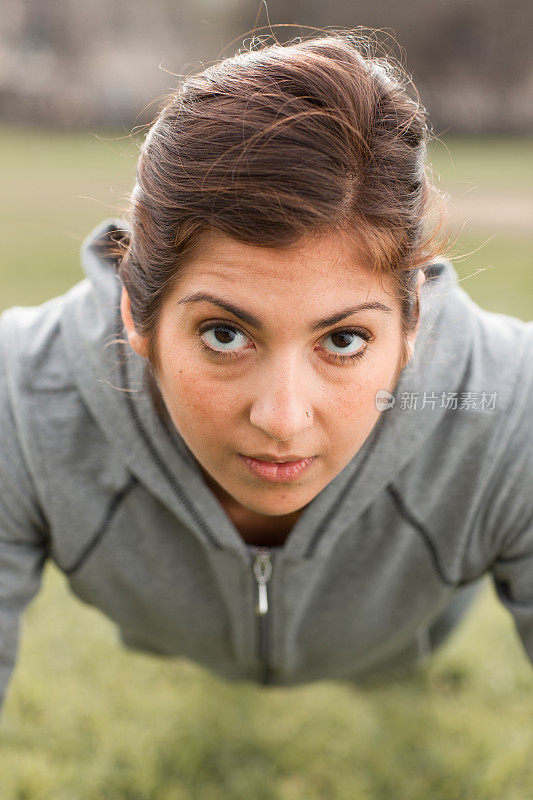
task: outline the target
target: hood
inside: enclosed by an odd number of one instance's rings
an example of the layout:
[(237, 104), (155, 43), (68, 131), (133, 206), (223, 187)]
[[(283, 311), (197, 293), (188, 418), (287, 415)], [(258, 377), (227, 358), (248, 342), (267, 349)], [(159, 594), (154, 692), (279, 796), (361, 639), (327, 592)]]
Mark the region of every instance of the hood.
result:
[[(175, 429), (170, 434), (155, 410), (146, 382), (145, 360), (136, 354), (127, 342), (119, 311), (121, 286), (114, 264), (101, 253), (101, 241), (128, 225), (122, 220), (112, 218), (104, 221), (93, 230), (81, 245), (81, 259), (86, 278), (69, 292), (61, 320), (61, 328), (70, 368), (87, 408), (131, 473), (188, 525), (196, 529), (206, 542), (217, 547), (242, 550), (246, 546), (213, 494), (206, 485), (194, 457)], [(413, 357), (402, 373), (394, 393), (394, 405), (383, 410), (363, 446), (345, 468), (306, 506), (285, 546), (297, 559), (323, 553), (333, 546), (335, 523), (340, 529), (348, 514), (351, 520), (360, 515), (386, 486), (414, 457), (449, 412), (437, 403), (419, 407), (425, 392), (439, 397), (441, 392), (459, 392), (472, 387), (471, 351), (476, 331), (476, 306), (459, 284), (454, 268), (448, 260), (431, 263), (425, 270), (427, 279), (421, 290), (421, 322)], [(400, 400), (404, 394), (418, 393), (418, 408), (404, 407)], [(327, 524), (329, 536), (321, 538), (321, 532)]]

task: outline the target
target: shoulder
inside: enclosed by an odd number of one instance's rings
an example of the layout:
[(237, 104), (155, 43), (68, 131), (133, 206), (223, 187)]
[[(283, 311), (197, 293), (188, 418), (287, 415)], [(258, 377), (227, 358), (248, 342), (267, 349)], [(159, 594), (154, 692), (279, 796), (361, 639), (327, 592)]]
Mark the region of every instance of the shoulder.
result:
[(466, 290), (467, 284), (459, 279), (451, 262), (444, 259), (425, 268), (427, 281), (422, 288), (422, 319), (423, 337), (422, 354), (425, 358), (423, 369), (424, 376), (436, 376), (436, 383), (446, 384), (443, 388), (464, 392), (497, 394), (497, 407), (493, 422), (500, 416), (503, 423), (509, 415), (514, 415), (533, 379), (533, 322), (527, 322), (511, 315), (486, 310), (473, 300)]
[(486, 311), (476, 306), (474, 320), (474, 335), (472, 344), (470, 372), (474, 383), (493, 395), (501, 418), (501, 447), (507, 447), (514, 438), (532, 444), (533, 424), (533, 322), (527, 322), (505, 314)]
[(430, 401), (424, 410), (408, 410), (403, 427), (414, 441), (421, 442), (399, 483), (408, 500), (438, 537), (442, 546), (451, 547), (455, 541), (454, 532), (461, 537), (461, 556), (465, 552), (466, 574), (476, 574), (491, 561), (509, 530), (516, 530), (531, 512), (533, 473), (533, 324), (505, 314), (485, 310), (474, 301), (457, 280), (450, 265), (438, 272), (433, 284), (423, 288), (422, 309), (425, 315), (420, 349), (411, 373), (406, 375), (401, 388), (406, 390), (407, 400), (417, 393), (419, 402), (427, 391)]
[(50, 453), (59, 448), (58, 436), (62, 429), (67, 430), (70, 420), (86, 418), (86, 412), (65, 353), (64, 339), (61, 333), (61, 320), (68, 297), (68, 293), (35, 307), (13, 307), (0, 314), (0, 451), (6, 472), (21, 475), (21, 485), (28, 487), (31, 483), (42, 507), (46, 509), (48, 492), (44, 476)]
[(484, 487), (480, 512), (472, 531), (470, 549), (486, 553), (486, 563), (490, 563), (503, 552), (508, 552), (524, 534), (533, 536), (533, 325), (502, 314), (495, 314), (483, 311), (479, 316), (479, 341), (478, 367), (488, 386), (495, 387), (498, 393), (495, 401), (500, 407), (492, 426), (488, 425), (486, 436), (492, 439), (486, 464), (478, 465), (491, 478)]
[(65, 300), (64, 295), (36, 307), (13, 307), (0, 314), (0, 368), (2, 387), (0, 395), (0, 423), (12, 416), (15, 428), (22, 442), (28, 441), (32, 438), (25, 435), (29, 408), (45, 416), (49, 406), (49, 393), (57, 394), (75, 388), (66, 362), (60, 328), (60, 322)]
[(533, 536), (533, 337), (530, 326), (529, 332), (525, 337), (524, 356), (520, 364), (512, 390), (512, 396), (509, 404), (505, 429), (501, 438), (497, 456), (499, 466), (491, 486), (489, 510), (491, 516), (487, 523), (498, 543), (498, 548), (505, 546), (516, 534), (528, 527)]
[(19, 399), (21, 393), (43, 389), (59, 389), (71, 383), (68, 369), (64, 356), (60, 331), (62, 314), (66, 304), (68, 295), (62, 295), (35, 307), (12, 307), (0, 314), (0, 355), (10, 392), (15, 402)]
[(478, 353), (486, 371), (493, 374), (495, 378), (508, 368), (515, 371), (517, 378), (531, 382), (533, 371), (533, 362), (531, 358), (533, 351), (533, 322), (526, 322), (510, 315), (488, 311), (474, 304), (474, 311), (475, 329), (474, 352)]
[[(102, 341), (113, 330), (115, 319), (114, 311), (119, 293), (120, 282), (116, 270), (116, 239), (128, 234), (124, 222), (114, 218), (107, 218), (93, 229), (82, 243), (80, 251), (82, 264), (86, 277), (62, 295), (51, 299), (37, 306), (29, 307), (15, 306), (0, 314), (0, 357), (4, 362), (7, 375), (13, 390), (57, 390), (73, 388), (73, 378), (66, 354), (65, 342), (71, 333), (73, 319), (79, 322), (79, 335), (91, 341), (100, 337)], [(80, 341), (79, 357), (85, 352)]]
[[(84, 281), (62, 296), (34, 308), (12, 308), (3, 313), (0, 320), (0, 535), (8, 519), (19, 519), (19, 530), (29, 530), (27, 523), (30, 513), (45, 520), (50, 539), (50, 555), (59, 565), (73, 561), (84, 546), (94, 524), (109, 500), (128, 479), (115, 444), (108, 439), (102, 429), (97, 409), (91, 408), (83, 391), (76, 368), (87, 374), (87, 382), (94, 385), (93, 391), (97, 398), (106, 393), (94, 378), (88, 358), (80, 343), (75, 353), (76, 365), (71, 351), (73, 335), (64, 325), (70, 315), (93, 311), (94, 296), (90, 284)], [(90, 316), (89, 336), (94, 317)]]
[(24, 435), (21, 435), (21, 410), (18, 404), (18, 394), (11, 368), (12, 361), (7, 361), (6, 352), (11, 342), (4, 336), (5, 330), (4, 320), (0, 317), (0, 539), (11, 541), (23, 539), (32, 542), (36, 531), (45, 529), (46, 525), (42, 502), (38, 489), (33, 478)]
[[(455, 348), (458, 361), (464, 348), (462, 365), (458, 375), (457, 390), (464, 396), (470, 395), (478, 405), (476, 414), (464, 414), (462, 418), (470, 432), (483, 438), (487, 444), (486, 454), (492, 463), (479, 465), (493, 474), (492, 489), (496, 495), (498, 486), (504, 491), (512, 492), (511, 481), (505, 476), (512, 464), (521, 465), (521, 475), (515, 486), (524, 492), (533, 480), (532, 464), (533, 450), (533, 321), (525, 321), (511, 315), (487, 310), (478, 305), (457, 282), (451, 285), (448, 310), (442, 315), (444, 323), (440, 329), (440, 337), (446, 335), (446, 329), (453, 325), (450, 333), (456, 340)], [(483, 395), (484, 405), (478, 404)]]

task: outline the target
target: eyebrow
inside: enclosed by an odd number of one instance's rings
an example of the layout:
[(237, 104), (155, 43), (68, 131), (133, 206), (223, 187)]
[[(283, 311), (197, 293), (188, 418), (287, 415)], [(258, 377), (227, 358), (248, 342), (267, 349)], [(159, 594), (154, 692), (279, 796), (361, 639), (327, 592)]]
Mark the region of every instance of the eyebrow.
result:
[[(264, 326), (262, 322), (254, 315), (248, 311), (237, 306), (223, 299), (202, 291), (198, 291), (186, 296), (178, 301), (179, 304), (205, 301), (217, 305), (247, 323), (253, 326), (259, 330), (263, 330)], [(311, 331), (317, 331), (335, 324), (345, 318), (359, 311), (366, 310), (376, 310), (388, 312), (392, 312), (392, 309), (377, 301), (372, 301), (345, 308), (325, 318), (316, 321), (310, 324)]]

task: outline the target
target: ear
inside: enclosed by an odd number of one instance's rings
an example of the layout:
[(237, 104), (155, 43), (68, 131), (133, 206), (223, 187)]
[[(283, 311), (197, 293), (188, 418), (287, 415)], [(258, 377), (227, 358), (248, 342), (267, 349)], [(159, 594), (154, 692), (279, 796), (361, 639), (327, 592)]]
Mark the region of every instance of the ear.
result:
[(425, 272), (420, 268), (417, 280), (415, 301), (416, 299), (417, 315), (417, 320), (415, 328), (407, 337), (405, 341), (403, 367), (407, 366), (413, 356), (414, 352), (415, 343), (419, 332), (421, 319), (420, 309), (421, 289), (426, 280)]
[(130, 298), (124, 286), (122, 290), (120, 309), (123, 322), (128, 338), (129, 343), (135, 352), (147, 359), (149, 351), (149, 344), (148, 337), (142, 336), (136, 331), (131, 314), (131, 307)]

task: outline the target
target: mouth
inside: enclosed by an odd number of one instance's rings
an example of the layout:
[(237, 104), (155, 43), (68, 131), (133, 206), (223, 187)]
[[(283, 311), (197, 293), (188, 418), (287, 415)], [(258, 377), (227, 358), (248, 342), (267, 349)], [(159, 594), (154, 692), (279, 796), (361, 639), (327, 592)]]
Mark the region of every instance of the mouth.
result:
[(263, 479), (270, 482), (289, 482), (295, 480), (300, 477), (310, 469), (316, 460), (316, 456), (311, 457), (295, 458), (291, 456), (289, 461), (286, 456), (283, 461), (276, 461), (270, 456), (263, 458), (247, 456), (238, 454), (241, 460), (251, 472)]
[(259, 454), (249, 455), (242, 455), (244, 457), (265, 462), (278, 463), (287, 463), (291, 462), (293, 463), (302, 461), (313, 457), (291, 454), (283, 456), (279, 456), (260, 453)]

